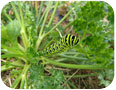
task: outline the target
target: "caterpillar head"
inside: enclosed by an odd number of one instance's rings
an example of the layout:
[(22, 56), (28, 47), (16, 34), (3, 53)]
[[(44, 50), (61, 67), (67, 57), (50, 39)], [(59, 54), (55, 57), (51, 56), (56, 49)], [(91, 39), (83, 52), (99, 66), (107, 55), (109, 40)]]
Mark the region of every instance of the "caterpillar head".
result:
[(75, 41), (74, 45), (77, 45), (79, 41), (79, 38), (76, 38), (76, 43)]
[(73, 35), (72, 38), (72, 44), (73, 46), (78, 44), (79, 40), (79, 38)]

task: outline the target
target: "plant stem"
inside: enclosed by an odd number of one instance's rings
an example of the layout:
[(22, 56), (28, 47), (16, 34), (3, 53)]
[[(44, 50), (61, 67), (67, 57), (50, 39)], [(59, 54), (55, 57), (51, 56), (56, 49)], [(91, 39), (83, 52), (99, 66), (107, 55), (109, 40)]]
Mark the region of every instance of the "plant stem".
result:
[(41, 1), (41, 3), (38, 15), (37, 20), (37, 26), (40, 19), (41, 12), (43, 7), (43, 1)]
[[(27, 77), (27, 73), (29, 68), (30, 68), (31, 65), (29, 64), (30, 65), (26, 64), (25, 65), (23, 71), (21, 75), (22, 80), (21, 78), (20, 90), (21, 89), (25, 88), (24, 87), (25, 78)], [(26, 81), (26, 83), (27, 83), (27, 82)]]
[(12, 85), (12, 86), (10, 87), (15, 89), (19, 83), (21, 79), (21, 75), (19, 75), (15, 80)]
[(1, 54), (1, 58), (5, 58), (12, 57), (21, 57), (22, 55), (21, 54), (13, 53), (7, 53), (2, 55)]
[[(17, 19), (21, 27), (21, 33), (23, 42), (26, 49), (27, 49), (28, 45), (29, 45), (26, 33), (25, 31), (24, 22), (22, 11), (22, 9), (20, 5), (20, 3), (18, 3), (19, 8), (20, 12), (20, 15), (19, 17), (19, 15), (13, 2), (11, 2), (11, 4), (15, 13)], [(22, 20), (22, 23), (21, 23), (20, 16)]]
[(35, 4), (36, 16), (38, 16), (38, 12), (37, 1), (35, 1)]
[(13, 68), (15, 68), (15, 66), (12, 66), (6, 67), (6, 65), (2, 65), (4, 66), (1, 66), (1, 72), (3, 72), (9, 70)]
[(54, 42), (53, 38), (45, 47), (46, 48), (53, 42)]
[(42, 36), (44, 35), (42, 35), (45, 24), (48, 14), (50, 10), (50, 8), (53, 2), (50, 1), (46, 9), (46, 12), (44, 20), (42, 24), (42, 27), (41, 27), (38, 39), (36, 43), (36, 49), (37, 51), (39, 46), (41, 42), (41, 40), (44, 38)]
[(39, 36), (41, 36), (44, 28), (47, 17), (50, 10), (50, 8), (53, 2), (51, 1), (50, 1), (46, 9), (46, 12), (43, 23), (42, 22), (42, 26), (40, 30)]
[(27, 79), (27, 75), (26, 73), (25, 82), (25, 88), (28, 89), (28, 83)]
[(29, 45), (28, 38), (27, 40), (27, 35), (25, 31), (24, 19), (23, 16), (22, 9), (19, 1), (18, 4), (19, 9), (22, 22), (21, 29), (22, 27), (21, 31), (22, 39), (25, 47), (27, 50), (27, 48)]
[(57, 56), (59, 56), (70, 59), (74, 59), (83, 60), (87, 60), (87, 58), (79, 57), (67, 55), (60, 54)]
[[(46, 8), (42, 15), (41, 19), (39, 21), (38, 25), (39, 27), (47, 11), (47, 8)], [(50, 2), (49, 1), (49, 3), (50, 3)], [(48, 8), (48, 5), (47, 6)]]
[(22, 60), (26, 63), (28, 64), (28, 60), (26, 59), (24, 58), (26, 57), (17, 57)]
[(25, 50), (18, 42), (18, 47), (19, 47), (21, 51), (25, 52)]
[(31, 0), (30, 3), (31, 4), (29, 4), (32, 12), (34, 12), (33, 9), (33, 5)]
[(63, 58), (55, 60), (57, 62), (61, 62), (67, 60), (66, 58)]
[(47, 27), (49, 27), (51, 24), (53, 20), (53, 18), (56, 12), (57, 6), (58, 8), (58, 2), (60, 1), (57, 1), (54, 9), (49, 22)]
[(50, 60), (46, 58), (45, 59), (46, 61), (51, 64), (62, 67), (74, 69), (106, 69), (110, 68), (109, 69), (114, 67), (115, 66), (111, 65), (107, 67), (105, 67), (102, 65), (103, 66), (99, 65), (80, 65), (72, 64), (68, 64), (56, 62), (52, 60)]
[(5, 12), (5, 16), (9, 19), (10, 22), (12, 22), (12, 20), (9, 15)]
[[(40, 36), (42, 32), (43, 28), (40, 30), (40, 34), (36, 43), (36, 50), (38, 50), (38, 48), (43, 38), (45, 37), (51, 32), (60, 24), (64, 21), (64, 20), (75, 8), (76, 7), (73, 8), (60, 20), (50, 31), (45, 34), (44, 33), (42, 37), (40, 37)], [(43, 23), (43, 25), (44, 25), (44, 24)]]
[(20, 60), (16, 60), (18, 61), (15, 61), (9, 64), (11, 65), (8, 67), (6, 67), (6, 65), (1, 66), (1, 72), (6, 71), (13, 68), (19, 67), (23, 67), (24, 66)]
[(28, 71), (31, 66), (31, 64), (26, 67), (27, 70), (25, 72), (25, 88), (28, 89), (28, 84), (27, 77)]
[[(22, 38), (25, 48), (26, 49), (28, 48), (29, 44), (26, 33), (24, 29), (25, 28), (22, 28), (21, 33)], [(26, 50), (25, 50), (25, 51), (26, 51)]]
[(1, 48), (4, 48), (2, 49), (6, 51), (4, 52), (11, 53), (17, 54), (15, 53), (23, 55), (21, 54), (23, 54), (22, 51), (21, 52), (19, 48), (14, 48), (16, 47), (13, 48), (12, 46), (12, 48), (5, 45), (1, 44)]
[(21, 26), (24, 28), (25, 31), (24, 23), (24, 20), (22, 10), (20, 3), (19, 1), (18, 4), (18, 5), (20, 13), (22, 24)]
[(66, 19), (75, 8), (72, 8), (60, 21), (48, 32), (43, 36), (45, 37), (46, 36), (50, 33), (59, 25)]
[(13, 2), (11, 2), (12, 7), (15, 13), (17, 19), (21, 27), (21, 21), (19, 15)]
[(44, 33), (41, 37), (39, 36), (37, 41), (36, 42), (35, 50), (37, 51), (40, 44), (43, 38)]

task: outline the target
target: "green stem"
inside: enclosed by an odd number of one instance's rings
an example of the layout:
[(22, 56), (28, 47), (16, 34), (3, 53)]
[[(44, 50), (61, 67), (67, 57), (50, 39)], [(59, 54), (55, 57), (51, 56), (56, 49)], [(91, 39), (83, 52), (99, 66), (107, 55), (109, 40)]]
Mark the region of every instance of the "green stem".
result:
[(1, 44), (1, 48), (4, 48), (1, 50), (3, 50), (8, 53), (12, 53), (17, 54), (15, 53), (20, 54), (22, 55), (23, 54), (21, 50), (18, 48), (13, 47), (15, 48), (12, 47), (12, 48), (5, 45)]
[(36, 42), (35, 50), (37, 51), (40, 44), (43, 38), (44, 33), (41, 37), (39, 36), (37, 41)]
[[(22, 11), (22, 9), (20, 5), (20, 3), (18, 3), (19, 8), (20, 12), (20, 15), (19, 17), (19, 15), (13, 2), (11, 2), (11, 4), (15, 13), (17, 19), (21, 27), (21, 33), (23, 42), (26, 49), (27, 49), (28, 45), (29, 45), (26, 33), (25, 31), (24, 22)], [(20, 16), (22, 20), (22, 23), (21, 23)]]
[(44, 35), (44, 37), (48, 35), (50, 33), (56, 28), (57, 28), (57, 26), (61, 24), (70, 14), (75, 8), (75, 7), (71, 9), (60, 21), (48, 32)]
[(12, 7), (15, 13), (17, 19), (21, 27), (21, 21), (19, 15), (13, 2), (11, 2)]
[(18, 61), (15, 61), (11, 63), (10, 62), (10, 66), (6, 67), (6, 65), (1, 66), (1, 72), (9, 70), (13, 68), (19, 67), (23, 67), (24, 66), (20, 60), (16, 60)]
[(41, 34), (43, 29), (40, 30), (40, 34), (36, 43), (36, 50), (38, 50), (38, 48), (43, 38), (45, 37), (51, 32), (60, 24), (64, 21), (64, 20), (75, 8), (76, 7), (73, 8), (60, 20), (50, 31), (45, 34), (44, 33), (42, 37), (40, 36)]
[(4, 66), (1, 66), (1, 72), (2, 72), (15, 68), (15, 66), (12, 66), (6, 67), (6, 65), (2, 65)]
[(72, 59), (83, 60), (87, 60), (87, 58), (79, 57), (67, 55), (58, 54), (60, 55), (57, 55), (65, 58)]
[(22, 9), (20, 3), (19, 1), (18, 4), (19, 9), (22, 22), (21, 28), (22, 26), (21, 33), (23, 42), (26, 49), (27, 49), (27, 48), (29, 45), (28, 38), (27, 40), (27, 35), (25, 29), (24, 21)]
[(22, 22), (22, 26), (25, 30), (24, 24), (24, 20), (22, 10), (22, 9), (19, 1), (18, 4), (19, 9)]
[(2, 55), (1, 54), (1, 58), (5, 58), (12, 57), (21, 57), (22, 55), (21, 54), (13, 53), (7, 53)]
[(18, 85), (21, 79), (21, 75), (19, 75), (15, 80), (12, 85), (12, 86), (10, 87), (15, 89)]
[(114, 67), (115, 66), (111, 65), (107, 67), (106, 67), (99, 65), (80, 65), (72, 64), (68, 64), (56, 62), (52, 60), (50, 60), (46, 58), (45, 59), (46, 61), (51, 64), (62, 67), (74, 69), (108, 69), (109, 67), (109, 69)]
[(25, 82), (25, 88), (28, 89), (28, 83), (27, 79), (27, 75), (26, 73)]
[(44, 20), (42, 24), (42, 27), (41, 27), (38, 39), (36, 43), (36, 49), (37, 51), (42, 39), (40, 38), (44, 38), (41, 36), (43, 36), (42, 32), (43, 34), (43, 31), (47, 17), (50, 10), (50, 8), (53, 2), (49, 2), (49, 3), (46, 9), (46, 12)]
[(26, 63), (28, 64), (28, 60), (26, 59), (24, 58), (26, 57), (17, 57), (22, 60)]
[(33, 4), (31, 0), (30, 3), (31, 4), (29, 4), (32, 12), (34, 12), (33, 9)]
[[(20, 89), (24, 89), (25, 78), (27, 77), (27, 73), (29, 68), (30, 68), (31, 65), (28, 65), (26, 64), (23, 70), (21, 77), (22, 79), (21, 80)], [(27, 83), (27, 82), (26, 81), (26, 83)]]
[(53, 38), (45, 47), (46, 48), (53, 42), (54, 42)]
[(10, 22), (12, 22), (12, 20), (9, 15), (5, 12), (5, 16), (9, 19)]
[(49, 27), (51, 24), (53, 20), (53, 18), (56, 12), (57, 6), (58, 8), (58, 2), (60, 1), (57, 1), (54, 9), (49, 22), (47, 27)]
[(19, 47), (21, 51), (25, 52), (24, 46), (23, 48), (18, 42), (18, 47)]
[(56, 62), (60, 62), (68, 60), (66, 58), (63, 58), (55, 60)]
[(38, 12), (37, 1), (35, 1), (35, 4), (36, 16), (38, 16)]
[(46, 9), (47, 12), (46, 12), (43, 23), (42, 22), (42, 26), (40, 30), (39, 36), (41, 36), (44, 28), (47, 17), (50, 10), (51, 6), (53, 2), (51, 1), (50, 1)]
[[(39, 21), (38, 25), (39, 27), (43, 19), (46, 14), (47, 10), (47, 8), (46, 8), (42, 15), (41, 19)], [(49, 1), (49, 3), (50, 3), (50, 2)], [(48, 8), (48, 5), (47, 6)]]
[(28, 65), (26, 69), (27, 69), (25, 73), (25, 88), (28, 89), (28, 82), (27, 77), (28, 71), (31, 66), (32, 65)]
[(38, 15), (37, 20), (37, 26), (38, 24), (38, 23), (40, 19), (41, 12), (43, 7), (43, 3), (45, 2), (41, 1), (41, 5), (40, 6)]
[(22, 38), (25, 49), (27, 49), (29, 45), (28, 38), (27, 40), (27, 35), (23, 27), (21, 31), (21, 33), (20, 31)]
[(43, 13), (41, 18), (40, 19), (38, 23), (38, 27), (39, 27), (44, 17), (47, 10), (46, 8), (44, 12), (45, 13)]

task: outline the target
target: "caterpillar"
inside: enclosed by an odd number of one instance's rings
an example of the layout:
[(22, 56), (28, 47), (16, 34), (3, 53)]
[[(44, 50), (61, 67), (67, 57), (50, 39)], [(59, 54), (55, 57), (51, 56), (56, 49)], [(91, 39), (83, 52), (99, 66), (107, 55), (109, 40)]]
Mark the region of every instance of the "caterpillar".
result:
[(77, 45), (79, 41), (79, 38), (73, 35), (69, 34), (65, 36), (61, 39), (59, 40), (61, 41), (59, 41), (55, 43), (54, 43), (48, 47), (44, 49), (42, 53), (44, 54), (42, 55), (47, 55), (56, 53), (62, 51), (67, 48), (70, 47)]

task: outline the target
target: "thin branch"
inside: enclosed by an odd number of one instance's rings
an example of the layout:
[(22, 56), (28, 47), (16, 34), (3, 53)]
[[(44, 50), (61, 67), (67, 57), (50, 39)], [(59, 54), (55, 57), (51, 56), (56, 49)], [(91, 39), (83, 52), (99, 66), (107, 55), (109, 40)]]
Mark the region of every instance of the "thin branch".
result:
[(71, 9), (60, 21), (48, 32), (44, 35), (44, 37), (51, 33), (52, 31), (58, 27), (58, 25), (59, 25), (71, 14), (69, 13), (73, 13), (72, 12), (75, 8), (75, 7)]
[(41, 12), (43, 7), (43, 3), (44, 3), (42, 0), (41, 2), (38, 15), (37, 20), (37, 25), (40, 19), (40, 16), (42, 12)]
[(54, 9), (49, 22), (47, 26), (48, 28), (50, 26), (53, 20), (53, 18), (56, 12), (57, 6), (58, 8), (58, 2), (60, 1), (57, 1)]

